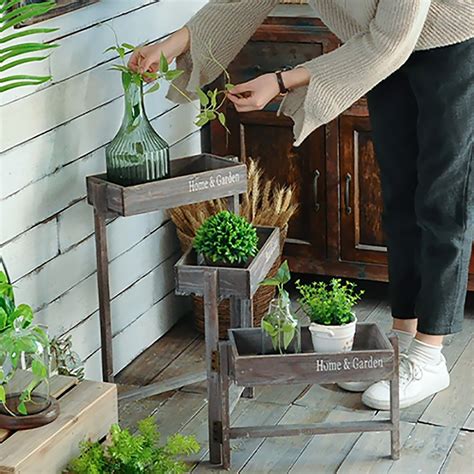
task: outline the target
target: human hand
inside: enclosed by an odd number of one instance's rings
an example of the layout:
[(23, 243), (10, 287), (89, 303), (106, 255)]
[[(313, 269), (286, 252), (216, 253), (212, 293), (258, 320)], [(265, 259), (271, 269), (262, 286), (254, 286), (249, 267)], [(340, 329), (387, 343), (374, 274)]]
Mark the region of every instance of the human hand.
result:
[[(142, 74), (145, 73), (156, 73), (159, 69), (162, 53), (170, 64), (174, 60), (189, 49), (190, 39), (190, 34), (188, 28), (184, 27), (174, 33), (164, 40), (160, 42), (142, 47), (136, 49), (130, 58), (127, 66), (134, 72)], [(152, 82), (152, 79), (144, 77), (147, 82)]]
[(276, 76), (275, 74), (270, 73), (257, 77), (256, 79), (234, 86), (228, 93), (228, 99), (234, 104), (237, 111), (240, 112), (247, 112), (261, 110), (278, 95), (280, 91)]

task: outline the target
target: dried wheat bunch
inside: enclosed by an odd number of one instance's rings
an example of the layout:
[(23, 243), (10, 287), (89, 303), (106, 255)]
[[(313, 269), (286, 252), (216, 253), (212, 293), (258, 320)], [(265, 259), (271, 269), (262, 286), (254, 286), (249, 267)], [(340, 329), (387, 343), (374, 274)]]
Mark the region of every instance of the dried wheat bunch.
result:
[[(291, 218), (298, 208), (298, 204), (294, 202), (294, 188), (290, 186), (282, 186), (275, 183), (274, 179), (268, 179), (263, 176), (263, 171), (256, 160), (249, 158), (247, 162), (248, 168), (248, 190), (243, 196), (239, 213), (255, 225), (279, 227), (281, 229), (285, 228)], [(225, 198), (201, 203), (186, 205), (170, 210), (170, 216), (176, 226), (178, 235), (183, 249), (189, 248), (197, 230), (208, 217), (227, 208)]]

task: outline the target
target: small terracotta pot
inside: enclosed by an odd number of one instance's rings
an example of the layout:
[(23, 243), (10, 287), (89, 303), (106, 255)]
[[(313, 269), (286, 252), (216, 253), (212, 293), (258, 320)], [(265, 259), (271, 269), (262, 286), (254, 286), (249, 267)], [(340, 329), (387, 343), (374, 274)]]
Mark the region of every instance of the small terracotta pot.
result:
[(342, 325), (323, 325), (315, 323), (311, 323), (309, 327), (315, 352), (331, 353), (348, 352), (352, 350), (357, 320), (355, 314), (353, 314), (353, 320), (349, 323)]

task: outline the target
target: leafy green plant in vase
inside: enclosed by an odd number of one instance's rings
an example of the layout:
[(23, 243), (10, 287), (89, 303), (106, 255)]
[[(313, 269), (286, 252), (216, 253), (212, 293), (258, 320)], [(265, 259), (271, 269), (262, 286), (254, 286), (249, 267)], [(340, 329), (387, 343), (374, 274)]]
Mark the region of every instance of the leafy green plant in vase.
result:
[(275, 286), (277, 289), (277, 296), (270, 303), (267, 314), (263, 317), (261, 322), (262, 334), (262, 352), (265, 353), (268, 346), (265, 339), (270, 338), (273, 350), (278, 353), (283, 354), (289, 350), (296, 353), (301, 352), (301, 330), (298, 318), (292, 313), (290, 298), (288, 292), (284, 289), (284, 285), (290, 281), (291, 277), (287, 261), (285, 261), (278, 270), (275, 276), (264, 280), (259, 284), (263, 286)]
[[(52, 403), (49, 388), (49, 342), (46, 332), (40, 327), (33, 323), (33, 312), (30, 306), (23, 304), (16, 306), (13, 289), (5, 273), (0, 271), (0, 427), (12, 429), (23, 429), (24, 417), (38, 414), (50, 408)], [(54, 420), (50, 417), (46, 420), (36, 420), (37, 426)]]
[(363, 291), (357, 291), (355, 283), (347, 282), (343, 283), (340, 279), (333, 278), (328, 284), (324, 282), (313, 282), (309, 284), (303, 284), (298, 280), (295, 285), (300, 294), (299, 302), (311, 322), (309, 329), (311, 333), (313, 345), (316, 352), (347, 352), (352, 349), (356, 327), (357, 319), (353, 311), (353, 307), (361, 298)]
[[(121, 63), (113, 65), (110, 69), (121, 72), (125, 101), (125, 109), (122, 124), (117, 134), (106, 148), (106, 156), (107, 174), (109, 180), (125, 186), (139, 184), (170, 177), (170, 164), (169, 145), (153, 128), (145, 111), (144, 99), (145, 95), (158, 91), (165, 81), (191, 103), (194, 103), (193, 98), (176, 86), (173, 81), (182, 75), (184, 71), (176, 69), (171, 69), (166, 58), (162, 53), (158, 71), (154, 73), (149, 72), (139, 73), (132, 71), (125, 62), (126, 54), (140, 48), (127, 43), (116, 44), (105, 51), (115, 51), (121, 59)], [(195, 122), (196, 126), (202, 126), (213, 120), (217, 119), (226, 128), (226, 116), (219, 111), (225, 100), (227, 90), (233, 87), (229, 81), (222, 92), (216, 89), (205, 92), (198, 88), (195, 95), (199, 99), (200, 107), (196, 106), (197, 112)]]
[(244, 218), (228, 211), (222, 211), (205, 220), (202, 225), (198, 228), (193, 242), (193, 246), (198, 255), (202, 255), (206, 264), (216, 266), (244, 267), (249, 263), (250, 259), (257, 254), (259, 241), (256, 228)]
[(79, 456), (71, 461), (66, 472), (74, 474), (99, 474), (126, 473), (183, 474), (190, 471), (186, 463), (180, 460), (180, 456), (198, 453), (200, 447), (194, 437), (177, 434), (170, 436), (164, 445), (160, 445), (160, 436), (154, 420), (150, 417), (139, 422), (138, 433), (133, 435), (126, 429), (122, 429), (117, 425), (113, 425), (110, 431), (109, 442), (102, 444), (95, 442), (86, 441), (81, 444), (81, 452)]

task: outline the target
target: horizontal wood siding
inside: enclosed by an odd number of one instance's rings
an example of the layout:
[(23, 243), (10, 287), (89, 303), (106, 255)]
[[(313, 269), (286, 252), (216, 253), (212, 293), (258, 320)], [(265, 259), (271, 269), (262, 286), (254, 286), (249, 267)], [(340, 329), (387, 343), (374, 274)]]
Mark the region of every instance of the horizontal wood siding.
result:
[[(102, 0), (96, 4), (41, 23), (42, 27), (60, 27), (59, 32), (43, 36), (45, 41), (57, 41), (61, 46), (52, 52), (49, 60), (19, 71), (53, 76), (52, 81), (41, 86), (10, 91), (0, 97), (1, 130), (0, 153), (0, 252), (6, 261), (16, 288), (18, 300), (32, 305), (40, 322), (48, 325), (51, 336), (71, 334), (75, 349), (85, 361), (87, 377), (100, 380), (100, 340), (92, 209), (86, 202), (85, 176), (105, 172), (105, 147), (117, 131), (122, 117), (123, 99), (119, 75), (108, 70), (117, 59), (113, 53), (102, 52), (114, 42), (113, 33), (104, 23), (115, 29), (121, 41), (137, 44), (155, 41), (166, 36), (186, 22), (207, 1), (203, 0), (130, 0), (124, 1)], [(189, 308), (187, 300), (174, 296), (173, 266), (181, 254), (174, 227), (165, 210), (124, 219), (115, 219), (108, 223), (115, 368), (118, 372), (166, 332)], [(147, 112), (155, 128), (171, 146), (172, 158), (200, 153), (200, 135), (193, 123), (195, 103), (177, 106), (165, 98), (166, 89), (147, 97)]]

